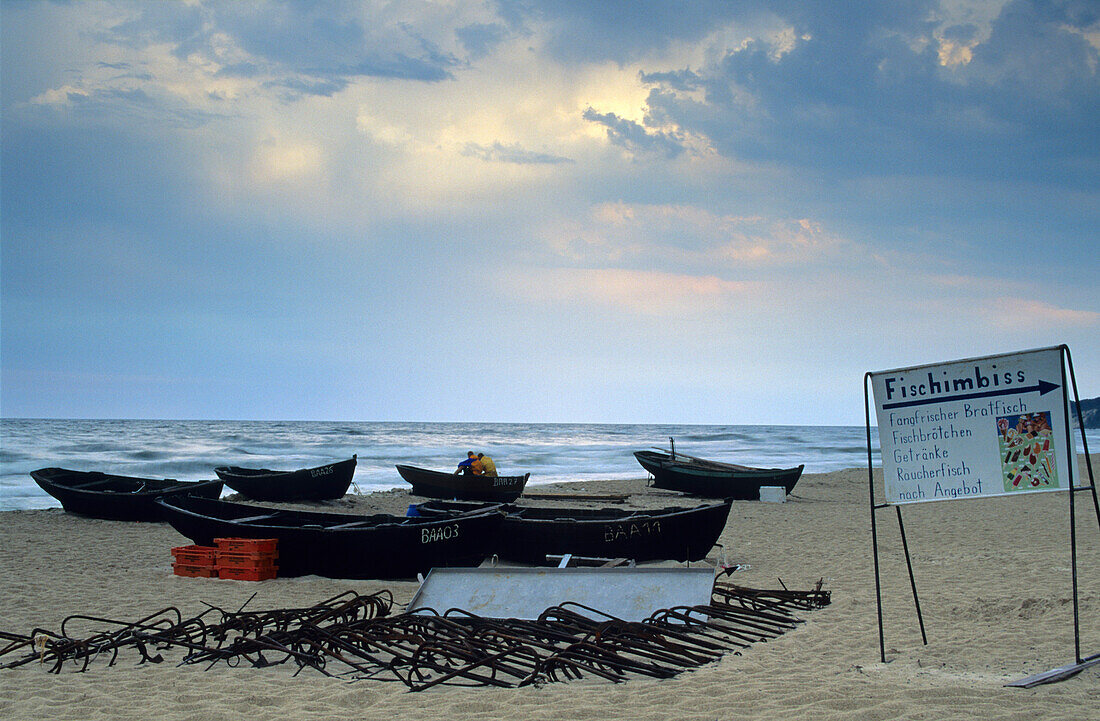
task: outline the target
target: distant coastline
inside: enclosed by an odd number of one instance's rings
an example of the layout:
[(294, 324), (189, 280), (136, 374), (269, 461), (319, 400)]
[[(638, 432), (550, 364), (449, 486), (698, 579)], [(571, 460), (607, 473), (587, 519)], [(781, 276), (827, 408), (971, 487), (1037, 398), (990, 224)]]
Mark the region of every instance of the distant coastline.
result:
[[(1100, 428), (1100, 397), (1088, 399), (1082, 399), (1080, 402), (1081, 420), (1077, 418), (1077, 410), (1071, 402), (1071, 407), (1073, 408), (1074, 420), (1085, 428), (1091, 429)], [(1080, 421), (1083, 420), (1083, 425)]]

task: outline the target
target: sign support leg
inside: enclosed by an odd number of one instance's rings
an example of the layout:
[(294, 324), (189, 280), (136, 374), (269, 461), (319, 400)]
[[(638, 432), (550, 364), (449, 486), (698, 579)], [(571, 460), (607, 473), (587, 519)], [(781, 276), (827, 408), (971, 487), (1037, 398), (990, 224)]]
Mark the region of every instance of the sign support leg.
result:
[(872, 498), (871, 517), (876, 594), (877, 613), (880, 654), (881, 663), (886, 663), (885, 653), (884, 632), (880, 570), (879, 551), (876, 520), (875, 513), (876, 509)]
[(878, 631), (881, 663), (886, 663), (885, 652), (883, 617), (879, 552), (876, 517), (876, 508), (874, 486), (869, 397), (867, 383), (870, 378), (870, 373), (866, 373), (864, 381), (866, 428), (868, 475), (868, 482), (870, 501), (870, 509), (876, 596)]
[(1068, 346), (1062, 345), (1061, 349), (1062, 355), (1062, 393), (1066, 416), (1065, 421), (1067, 429), (1072, 427), (1069, 410), (1069, 387), (1072, 386), (1076, 414), (1079, 424), (1089, 481), (1089, 485), (1074, 485), (1078, 467), (1072, 433), (1067, 436), (1067, 457), (1071, 460), (1069, 484), (1069, 511), (1074, 637), (1074, 663), (1006, 684), (1008, 686), (1030, 688), (1037, 685), (1059, 681), (1072, 677), (1086, 668), (1100, 664), (1100, 652), (1085, 658), (1081, 652), (1077, 545), (1075, 499), (1078, 492), (1091, 491), (1097, 521), (1100, 528), (1100, 505), (1098, 501), (1096, 484), (1088, 449), (1073, 366)]
[(923, 644), (928, 646), (928, 643), (916, 586), (912, 563), (908, 548), (902, 517), (900, 505), (895, 507), (902, 543), (907, 565), (916, 612), (921, 633)]
[[(1079, 594), (1078, 583), (1077, 542), (1075, 504), (1076, 492), (1087, 490), (1083, 485), (1077, 486), (1073, 485), (1071, 476), (1069, 488), (1072, 584), (1074, 631), (1074, 655), (1078, 665), (1083, 663), (1081, 651)], [(1067, 410), (1069, 406), (1069, 385), (1072, 384), (1075, 407), (1079, 425), (1089, 478), (1089, 483), (1094, 503), (1098, 525), (1100, 527), (1100, 505), (1097, 501), (1096, 486), (1089, 456), (1075, 377), (1068, 346), (1061, 346), (1065, 362), (1063, 366), (1063, 396)], [(1077, 468), (1075, 448), (1072, 446), (1072, 436), (1068, 455), (1073, 461), (1073, 471)], [(1068, 376), (1069, 383), (1067, 385), (1066, 365), (1069, 369)], [(1070, 420), (1067, 416), (1067, 426)]]

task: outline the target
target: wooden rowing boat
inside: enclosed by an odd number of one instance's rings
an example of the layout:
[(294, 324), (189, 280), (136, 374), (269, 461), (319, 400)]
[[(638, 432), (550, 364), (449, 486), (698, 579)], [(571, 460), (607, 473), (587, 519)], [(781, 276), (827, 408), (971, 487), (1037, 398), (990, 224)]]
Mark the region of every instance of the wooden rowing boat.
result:
[(111, 520), (140, 521), (164, 521), (161, 507), (153, 503), (157, 498), (185, 494), (216, 498), (221, 494), (223, 483), (219, 480), (190, 482), (171, 479), (158, 479), (124, 476), (92, 471), (80, 471), (52, 467), (34, 470), (29, 474), (41, 488), (59, 501), (66, 511), (92, 517)]
[(321, 466), (290, 471), (278, 471), (231, 466), (217, 467), (215, 472), (229, 488), (252, 500), (281, 502), (296, 501), (313, 501), (337, 499), (344, 496), (350, 486), (356, 468), (357, 456), (353, 455), (350, 459)]
[(396, 468), (403, 479), (412, 485), (412, 493), (433, 498), (499, 502), (513, 502), (520, 496), (529, 478), (529, 474), (517, 476), (495, 476), (449, 473), (398, 464)]
[(494, 507), (446, 518), (406, 517), (381, 514), (368, 516), (288, 510), (194, 497), (172, 498), (160, 500), (168, 521), (177, 531), (199, 545), (213, 545), (214, 538), (277, 538), (279, 576), (317, 575), (334, 578), (374, 579), (410, 579), (435, 567), (476, 565), (487, 556), (503, 515)]
[(635, 451), (634, 456), (653, 478), (652, 487), (712, 498), (732, 498), (736, 500), (759, 500), (761, 486), (783, 486), (789, 495), (803, 472), (804, 465), (786, 469), (749, 467), (696, 458), (682, 454), (659, 451)]
[(504, 514), (492, 552), (503, 560), (540, 565), (546, 563), (547, 556), (569, 554), (576, 556), (632, 559), (639, 562), (661, 560), (696, 561), (705, 557), (715, 545), (727, 522), (731, 501), (727, 500), (690, 507), (635, 510), (616, 508), (590, 509), (432, 501), (416, 505), (416, 512), (428, 517), (446, 517), (485, 508), (499, 508)]

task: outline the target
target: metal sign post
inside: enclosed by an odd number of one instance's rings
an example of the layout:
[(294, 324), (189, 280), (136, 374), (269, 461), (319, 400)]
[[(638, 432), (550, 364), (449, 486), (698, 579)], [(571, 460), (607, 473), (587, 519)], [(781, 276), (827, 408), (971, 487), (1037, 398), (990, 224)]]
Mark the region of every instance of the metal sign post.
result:
[[(901, 513), (902, 504), (1063, 491), (1069, 491), (1069, 508), (1076, 665), (1061, 668), (1060, 679), (1100, 660), (1100, 654), (1082, 659), (1080, 643), (1075, 496), (1080, 492), (1091, 492), (1097, 522), (1100, 527), (1100, 506), (1083, 427), (1081, 431), (1089, 483), (1075, 482), (1079, 474), (1070, 411), (1069, 385), (1080, 418), (1080, 406), (1069, 349), (1063, 346), (869, 373), (864, 378), (869, 487), (881, 661), (885, 656), (876, 511), (894, 505), (923, 642), (927, 640)], [(883, 473), (884, 502), (877, 502), (872, 464), (870, 403), (873, 393)]]

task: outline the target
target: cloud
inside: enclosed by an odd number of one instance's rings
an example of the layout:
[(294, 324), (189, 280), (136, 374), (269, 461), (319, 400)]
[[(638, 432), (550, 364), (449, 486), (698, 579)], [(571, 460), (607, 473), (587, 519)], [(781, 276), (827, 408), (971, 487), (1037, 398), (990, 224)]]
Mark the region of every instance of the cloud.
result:
[(460, 153), (465, 156), (478, 158), (490, 162), (500, 162), (527, 165), (571, 163), (571, 159), (565, 157), (544, 153), (539, 153), (526, 150), (517, 144), (505, 144), (496, 141), (492, 145), (486, 146), (475, 143), (466, 143)]
[(69, 105), (76, 102), (80, 102), (89, 97), (89, 93), (86, 90), (69, 85), (65, 85), (57, 88), (51, 88), (32, 98), (29, 102), (32, 105), (48, 105), (52, 106)]
[[(453, 70), (466, 62), (438, 42), (457, 44), (442, 11), (421, 29), (408, 22), (418, 11), (387, 6), (336, 3), (319, 6), (291, 2), (243, 3), (156, 3), (112, 6), (112, 11), (96, 13), (90, 5), (56, 8), (66, 16), (58, 21), (84, 27), (78, 48), (69, 49), (72, 69), (50, 75), (51, 83), (25, 96), (33, 105), (65, 106), (74, 111), (73, 120), (126, 122), (136, 114), (152, 120), (198, 125), (251, 104), (291, 104), (304, 97), (332, 98), (363, 79), (432, 84), (454, 79)], [(5, 111), (12, 110), (11, 94), (5, 93)], [(428, 36), (437, 32), (439, 41)]]
[(274, 138), (268, 138), (257, 147), (253, 162), (254, 176), (260, 183), (269, 183), (289, 180), (318, 175), (323, 171), (324, 161), (322, 148), (315, 143), (290, 141)]
[(726, 272), (759, 273), (763, 270), (833, 263), (842, 257), (860, 254), (860, 250), (811, 219), (721, 215), (700, 206), (685, 204), (654, 205), (620, 202), (593, 205), (584, 222), (573, 221), (548, 226), (541, 231), (549, 249), (560, 258), (571, 262), (591, 265), (654, 266), (688, 269), (719, 268)]
[(644, 77), (655, 85), (647, 101), (651, 112), (686, 132), (702, 135), (726, 157), (817, 169), (838, 176), (924, 172), (966, 177), (994, 174), (1026, 180), (1059, 178), (1061, 182), (1079, 185), (1091, 181), (1095, 166), (1079, 167), (1081, 156), (1095, 157), (1100, 144), (1094, 121), (1100, 111), (1100, 83), (1096, 70), (1097, 48), (1087, 38), (1098, 26), (1096, 15), (1075, 10), (1073, 4), (1058, 7), (1014, 1), (967, 25), (952, 17), (937, 18), (934, 4), (860, 6), (842, 10), (813, 3), (788, 6), (783, 15), (793, 30), (779, 54), (775, 40), (753, 37), (711, 55), (706, 63), (665, 75), (655, 69)]
[(66, 85), (48, 89), (31, 98), (27, 103), (10, 109), (22, 120), (33, 123), (56, 122), (63, 116), (43, 114), (49, 112), (64, 113), (65, 122), (74, 117), (88, 124), (126, 125), (133, 123), (146, 128), (152, 123), (178, 128), (197, 128), (227, 116), (218, 106), (200, 107), (191, 100), (157, 86), (143, 83), (133, 84), (132, 78), (116, 83), (84, 82), (82, 86)]
[(450, 70), (460, 61), (412, 26), (398, 8), (354, 3), (331, 3), (316, 5), (288, 2), (275, 2), (259, 4), (241, 3), (194, 5), (159, 3), (141, 6), (137, 14), (112, 26), (103, 38), (122, 46), (143, 47), (164, 42), (178, 59), (200, 58), (229, 68), (228, 72), (256, 73), (259, 68), (274, 84), (284, 83), (308, 89), (327, 88), (359, 76), (434, 82), (454, 78)]
[(344, 77), (328, 78), (317, 78), (308, 76), (296, 77), (285, 76), (265, 83), (265, 87), (279, 88), (289, 91), (286, 99), (290, 101), (301, 95), (309, 95), (325, 97), (331, 97), (344, 90), (349, 85), (350, 80)]
[(399, 146), (411, 144), (414, 139), (409, 129), (388, 122), (373, 115), (365, 108), (360, 108), (356, 116), (356, 127), (358, 131), (378, 143), (393, 146)]
[(455, 34), (472, 59), (477, 60), (489, 54), (509, 37), (510, 33), (505, 25), (498, 23), (474, 23), (456, 29)]
[(603, 306), (645, 316), (668, 317), (698, 317), (727, 308), (758, 286), (754, 283), (724, 280), (712, 275), (687, 275), (652, 270), (540, 268), (514, 271), (504, 274), (499, 282), (511, 293), (534, 303), (556, 305)]
[(947, 306), (964, 306), (985, 323), (1000, 331), (1022, 331), (1042, 329), (1083, 329), (1094, 328), (1100, 333), (1100, 311), (1090, 309), (1072, 301), (1080, 299), (1093, 300), (1087, 291), (1083, 294), (1068, 284), (1059, 284), (1057, 296), (1046, 289), (1036, 278), (1024, 276), (1014, 278), (1009, 282), (1003, 278), (990, 275), (931, 275), (923, 276), (941, 291), (940, 295)]
[(686, 12), (683, 4), (674, 0), (658, 0), (645, 3), (644, 10), (629, 0), (605, 0), (601, 2), (589, 2), (585, 0), (556, 0), (552, 2), (515, 3), (509, 10), (512, 24), (528, 28), (537, 27), (544, 36), (546, 50), (555, 60), (568, 64), (602, 63), (610, 60), (620, 64), (628, 64), (666, 51), (677, 43), (691, 44), (712, 33), (716, 26), (723, 26), (737, 18), (758, 15), (760, 11), (750, 8), (746, 11), (737, 7), (740, 3), (731, 3), (718, 0), (700, 0), (692, 3), (692, 11)]
[[(324, 147), (329, 189), (352, 197), (373, 197), (382, 185), (405, 190), (408, 206), (428, 209), (440, 199), (459, 199), (463, 193), (502, 197), (531, 182), (521, 168), (555, 170), (538, 174), (549, 177), (583, 161), (595, 178), (595, 156), (608, 147), (608, 135), (632, 153), (659, 159), (680, 154), (675, 130), (644, 119), (645, 88), (637, 67), (622, 68), (610, 63), (577, 69), (546, 63), (541, 26), (525, 27), (496, 14), (496, 6), (473, 3), (452, 7), (429, 4), (336, 3), (320, 9), (295, 3), (237, 4), (127, 6), (96, 17), (69, 62), (75, 69), (66, 78), (38, 91), (38, 111), (48, 107), (72, 111), (63, 120), (68, 127), (112, 125), (115, 129), (156, 135), (163, 143), (208, 143), (209, 152), (196, 154), (194, 167), (217, 167), (212, 174), (236, 203), (246, 198), (248, 181), (273, 177), (271, 172), (257, 173), (248, 148), (271, 130)], [(303, 202), (303, 210), (334, 207), (311, 197)], [(59, 8), (59, 12), (90, 14), (90, 5)], [(490, 68), (507, 64), (508, 74), (486, 73), (477, 58)], [(178, 131), (201, 130), (208, 138), (180, 137)], [(582, 115), (588, 105), (600, 109), (587, 120)], [(80, 63), (83, 54), (98, 58), (95, 63)]]
[(614, 113), (600, 113), (588, 107), (583, 114), (584, 119), (602, 125), (606, 128), (608, 137), (611, 142), (632, 152), (647, 153), (657, 153), (671, 159), (676, 157), (684, 151), (684, 144), (672, 133), (649, 130), (639, 123), (621, 118)]
[(1071, 308), (1059, 307), (1046, 302), (1025, 298), (1006, 296), (989, 298), (982, 308), (982, 315), (986, 321), (1001, 330), (1018, 330), (1021, 326), (1066, 328), (1073, 327), (1085, 328), (1094, 327), (1100, 333), (1100, 312)]

